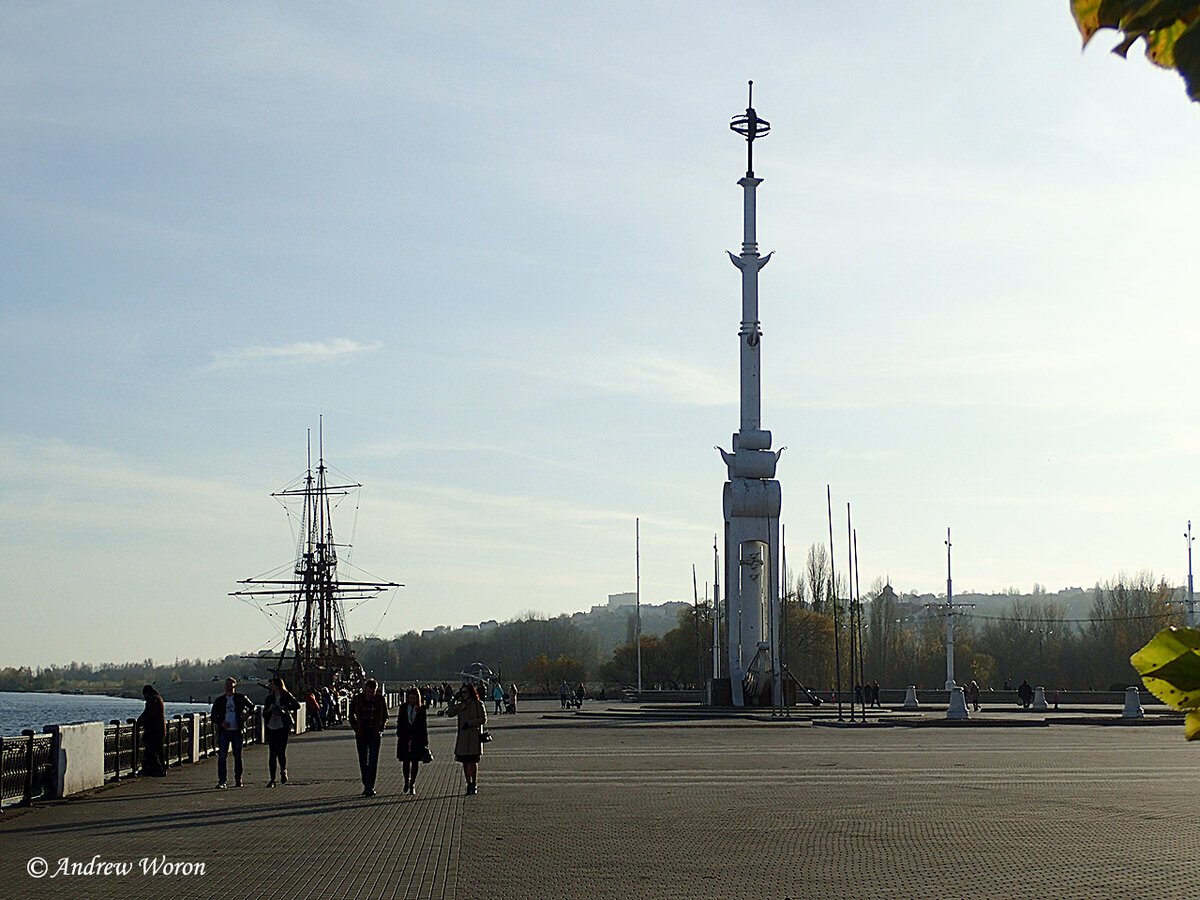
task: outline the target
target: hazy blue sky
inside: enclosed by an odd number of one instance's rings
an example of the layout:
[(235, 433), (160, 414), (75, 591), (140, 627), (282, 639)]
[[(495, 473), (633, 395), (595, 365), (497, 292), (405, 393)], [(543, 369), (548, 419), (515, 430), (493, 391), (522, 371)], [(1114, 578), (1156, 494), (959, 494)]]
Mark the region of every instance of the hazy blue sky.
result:
[(853, 501), (864, 582), (888, 574), (899, 589), (944, 590), (946, 526), (953, 527), (957, 589), (1084, 585), (1143, 567), (1182, 583), (1199, 456), (1193, 377), (1200, 114), (1175, 75), (1108, 55), (1106, 36), (1082, 56), (1066, 3), (830, 3), (207, 4), (7, 3), (0, 12), (0, 517), (7, 574), (0, 589), (0, 664), (216, 655), (268, 645), (277, 631), (259, 612), (226, 595), (238, 582), (291, 559), (289, 523), (270, 496), (305, 468), (305, 432), (324, 414), (329, 461), (363, 484), (353, 562), (407, 588), (350, 616), (354, 634), (584, 609), (634, 585), (634, 517), (641, 516), (643, 599), (691, 599), (691, 564), (709, 581), (725, 470), (716, 450), (736, 427), (739, 278), (723, 250), (738, 250), (744, 145), (727, 129), (754, 77), (756, 108), (775, 128), (757, 150), (761, 247), (777, 254), (762, 276), (764, 423), (787, 448), (779, 468), (791, 562), (825, 535), (825, 485), (831, 482), (843, 536), (845, 501)]

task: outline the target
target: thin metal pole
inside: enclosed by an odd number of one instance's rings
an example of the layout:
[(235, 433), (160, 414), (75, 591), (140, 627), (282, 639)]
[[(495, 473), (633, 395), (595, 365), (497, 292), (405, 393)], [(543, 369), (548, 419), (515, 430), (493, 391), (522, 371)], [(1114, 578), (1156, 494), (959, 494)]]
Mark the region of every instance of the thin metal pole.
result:
[(1187, 544), (1188, 566), (1188, 586), (1186, 616), (1186, 626), (1190, 628), (1195, 628), (1195, 612), (1193, 582), (1192, 547), (1193, 540), (1191, 523), (1188, 519), (1186, 536)]
[(850, 702), (850, 718), (853, 722), (855, 718), (855, 703), (862, 700), (862, 685), (858, 683), (855, 663), (856, 655), (855, 612), (853, 597), (853, 590), (854, 578), (851, 515), (851, 504), (847, 501), (847, 545), (848, 567), (847, 589), (848, 595), (849, 630), (849, 663), (851, 687)]
[(830, 580), (829, 591), (833, 604), (834, 647), (835, 655), (835, 690), (839, 721), (843, 721), (843, 715), (841, 695), (842, 690), (840, 652), (840, 630), (839, 602), (837, 597), (835, 568), (834, 561), (834, 548), (831, 505), (831, 489), (827, 483), (827, 515), (829, 528), (830, 548)]
[(640, 608), (640, 518), (635, 518), (635, 601), (636, 619), (635, 634), (637, 658), (637, 685), (639, 696), (643, 690), (642, 676), (642, 650)]
[(720, 577), (719, 573), (720, 565), (720, 560), (717, 535), (714, 533), (714, 580), (713, 603), (713, 679), (721, 678), (720, 649)]
[(854, 590), (857, 613), (858, 630), (857, 634), (859, 681), (862, 686), (863, 694), (862, 720), (866, 722), (866, 711), (868, 699), (868, 690), (865, 678), (865, 672), (863, 638), (863, 627), (862, 623), (863, 611), (861, 599), (861, 588), (860, 577), (861, 573), (857, 553), (857, 532), (855, 528), (852, 535), (855, 578)]
[(780, 607), (778, 676), (780, 680), (780, 699), (781, 709), (790, 716), (790, 705), (787, 701), (787, 683), (783, 676), (787, 669), (787, 641), (790, 597), (789, 580), (786, 562), (786, 527), (781, 524), (781, 535), (780, 539), (782, 575), (783, 583), (782, 598)]
[(950, 528), (947, 527), (947, 537), (945, 542), (947, 549), (947, 616), (946, 647), (947, 673), (946, 690), (950, 691), (955, 687), (954, 668), (954, 615), (951, 570), (951, 551)]
[(695, 564), (693, 564), (693, 590), (694, 594), (693, 609), (693, 624), (694, 640), (697, 657), (697, 687), (700, 691), (700, 685), (703, 680), (704, 656), (701, 644), (700, 635), (699, 605), (698, 584)]

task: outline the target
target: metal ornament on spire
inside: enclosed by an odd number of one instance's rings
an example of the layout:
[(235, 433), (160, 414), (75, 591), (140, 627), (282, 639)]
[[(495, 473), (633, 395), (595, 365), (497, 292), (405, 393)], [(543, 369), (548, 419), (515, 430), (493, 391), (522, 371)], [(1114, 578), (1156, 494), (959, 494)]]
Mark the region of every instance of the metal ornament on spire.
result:
[(730, 125), (731, 130), (745, 137), (747, 142), (747, 177), (753, 178), (753, 141), (760, 137), (764, 137), (771, 131), (771, 126), (768, 121), (759, 117), (753, 107), (752, 93), (754, 81), (750, 80), (748, 84), (748, 105), (744, 115), (737, 116), (732, 119)]

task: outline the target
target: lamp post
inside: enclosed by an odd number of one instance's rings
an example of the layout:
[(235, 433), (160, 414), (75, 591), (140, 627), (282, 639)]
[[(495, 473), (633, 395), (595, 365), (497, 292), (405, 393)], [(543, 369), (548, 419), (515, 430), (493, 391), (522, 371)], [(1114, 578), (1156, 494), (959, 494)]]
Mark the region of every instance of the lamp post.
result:
[(643, 689), (642, 678), (642, 651), (640, 605), (640, 516), (635, 521), (635, 603), (636, 625), (635, 633), (637, 673), (637, 685), (639, 700)]
[(1195, 628), (1195, 613), (1193, 583), (1192, 550), (1192, 544), (1194, 539), (1192, 534), (1191, 521), (1187, 521), (1187, 530), (1184, 535), (1187, 543), (1188, 569), (1186, 620), (1187, 627)]
[(951, 569), (951, 551), (950, 528), (947, 528), (947, 537), (945, 543), (947, 550), (947, 616), (946, 639), (946, 667), (947, 675), (945, 688), (950, 691), (956, 686), (954, 674), (954, 614)]
[(1044, 639), (1048, 636), (1054, 633), (1052, 629), (1030, 629), (1030, 634), (1036, 634), (1038, 639), (1039, 649), (1039, 678), (1044, 682), (1046, 682), (1044, 668)]

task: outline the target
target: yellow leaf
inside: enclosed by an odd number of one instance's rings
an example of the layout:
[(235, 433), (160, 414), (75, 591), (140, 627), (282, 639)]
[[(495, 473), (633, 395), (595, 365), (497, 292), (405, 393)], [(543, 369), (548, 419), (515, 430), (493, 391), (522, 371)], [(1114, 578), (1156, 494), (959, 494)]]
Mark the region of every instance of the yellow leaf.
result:
[(1187, 24), (1177, 21), (1174, 25), (1151, 32), (1146, 38), (1146, 56), (1154, 64), (1162, 68), (1174, 68), (1176, 64), (1174, 50), (1177, 39), (1187, 28)]
[(1200, 711), (1193, 710), (1188, 712), (1185, 718), (1185, 738), (1189, 741), (1196, 740), (1200, 735)]
[(1165, 703), (1175, 709), (1200, 709), (1200, 630), (1185, 628), (1170, 627), (1159, 632), (1146, 645), (1131, 656), (1130, 662), (1141, 676), (1148, 690)]

